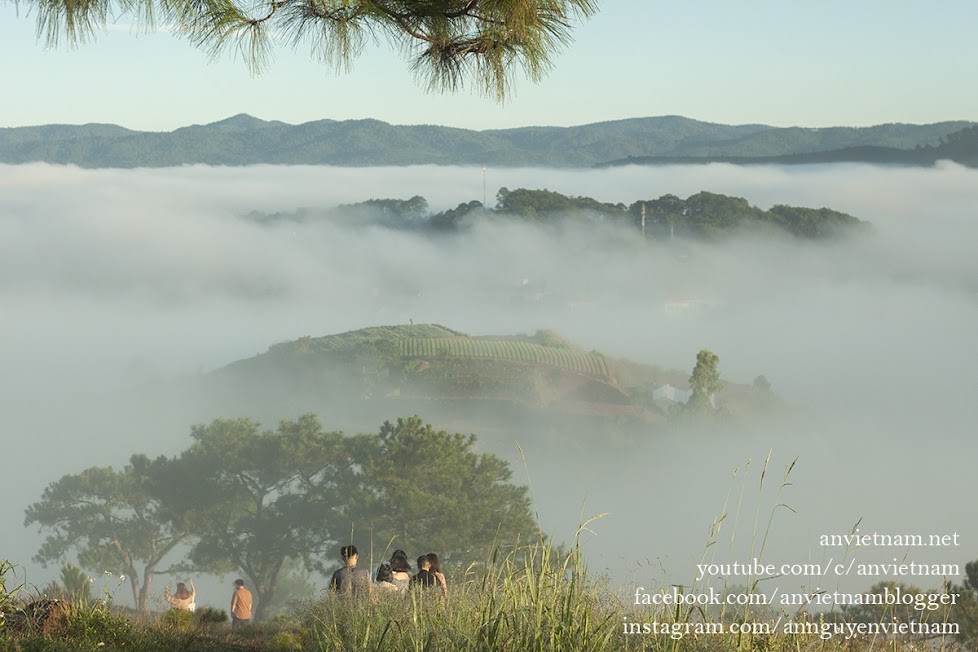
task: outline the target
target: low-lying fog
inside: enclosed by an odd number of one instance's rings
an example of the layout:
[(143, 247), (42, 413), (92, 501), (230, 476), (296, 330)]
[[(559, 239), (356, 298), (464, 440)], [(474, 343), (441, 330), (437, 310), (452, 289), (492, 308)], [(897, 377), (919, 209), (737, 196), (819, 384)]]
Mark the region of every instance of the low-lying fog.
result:
[[(566, 542), (574, 534), (580, 514), (608, 513), (584, 539), (591, 567), (627, 586), (690, 581), (729, 488), (745, 492), (731, 561), (748, 559), (761, 463), (770, 448), (774, 452), (759, 515), (764, 531), (784, 465), (799, 459), (781, 499), (795, 511), (778, 510), (764, 555), (771, 562), (827, 561), (843, 551), (817, 545), (821, 533), (846, 533), (861, 516), (861, 532), (959, 533), (959, 547), (859, 551), (859, 559), (959, 563), (978, 558), (978, 527), (972, 513), (978, 418), (978, 171), (947, 164), (928, 170), (848, 165), (781, 168), (716, 165), (579, 171), (422, 167), (373, 169), (313, 167), (183, 168), (156, 170), (89, 170), (38, 164), (0, 167), (0, 427), (2, 435), (2, 557), (18, 563), (37, 586), (58, 573), (31, 562), (41, 537), (23, 526), (24, 510), (50, 482), (93, 465), (123, 465), (132, 453), (176, 454), (189, 444), (189, 425), (200, 416), (185, 405), (147, 417), (113, 399), (118, 390), (153, 379), (198, 374), (266, 350), (272, 343), (384, 324), (434, 322), (472, 334), (508, 334), (551, 329), (588, 349), (688, 371), (701, 347), (717, 352), (724, 379), (748, 384), (761, 373), (801, 416), (793, 427), (644, 437), (610, 443), (587, 432), (567, 433), (564, 449), (527, 447), (529, 478), (544, 528)], [(671, 193), (684, 198), (701, 190), (739, 196), (764, 209), (776, 204), (835, 208), (875, 224), (874, 235), (842, 243), (740, 240), (718, 245), (645, 245), (619, 232), (569, 227), (560, 233), (498, 223), (480, 225), (464, 236), (430, 241), (412, 233), (311, 223), (269, 226), (242, 219), (251, 210), (275, 212), (421, 194), (436, 212), (488, 194), (489, 204), (500, 187), (539, 188), (626, 204)], [(867, 588), (876, 578), (782, 579), (780, 586)], [(513, 441), (484, 440), (482, 445), (512, 460), (517, 480), (527, 481)], [(733, 498), (716, 559), (726, 560), (737, 501)], [(707, 304), (678, 314), (664, 305), (686, 298)], [(326, 427), (347, 428), (344, 414), (320, 415)], [(754, 460), (744, 481), (730, 478), (749, 459)], [(939, 578), (900, 578), (919, 585), (938, 586)], [(375, 426), (398, 414), (377, 414)]]

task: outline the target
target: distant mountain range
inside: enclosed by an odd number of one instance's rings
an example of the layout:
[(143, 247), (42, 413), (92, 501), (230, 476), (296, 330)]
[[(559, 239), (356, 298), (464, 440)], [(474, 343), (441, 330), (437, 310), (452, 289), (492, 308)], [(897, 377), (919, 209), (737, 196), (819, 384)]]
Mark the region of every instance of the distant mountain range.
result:
[(170, 132), (141, 132), (106, 124), (34, 126), (0, 129), (0, 162), (14, 164), (38, 161), (87, 167), (163, 167), (190, 164), (222, 165), (293, 164), (360, 166), (427, 164), (460, 165), (579, 167), (632, 164), (701, 163), (720, 161), (736, 163), (816, 163), (855, 161), (904, 165), (931, 165), (940, 158), (978, 167), (978, 123), (954, 121), (926, 125), (888, 124), (870, 127), (782, 128), (760, 125), (721, 125), (675, 116), (637, 118), (569, 127), (532, 127), (477, 131), (429, 125), (399, 126), (371, 119), (342, 121), (322, 120), (297, 125), (262, 120), (242, 114), (212, 124), (183, 127)]

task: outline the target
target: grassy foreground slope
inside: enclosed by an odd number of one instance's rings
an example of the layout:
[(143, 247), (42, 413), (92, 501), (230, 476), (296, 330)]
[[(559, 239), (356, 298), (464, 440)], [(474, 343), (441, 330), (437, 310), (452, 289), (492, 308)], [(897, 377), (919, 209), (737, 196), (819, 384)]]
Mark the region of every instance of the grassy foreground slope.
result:
[[(918, 652), (922, 650), (973, 651), (975, 639), (956, 625), (958, 618), (970, 623), (968, 614), (957, 606), (902, 615), (916, 624), (914, 630), (894, 635), (886, 632), (900, 622), (891, 608), (865, 619), (848, 619), (817, 612), (806, 605), (789, 612), (761, 607), (715, 608), (692, 605), (638, 605), (630, 588), (620, 592), (587, 572), (578, 535), (572, 548), (561, 552), (548, 542), (530, 542), (449, 577), (449, 599), (430, 589), (418, 589), (405, 596), (380, 593), (355, 599), (323, 590), (297, 602), (277, 618), (232, 632), (223, 610), (206, 608), (197, 613), (173, 611), (133, 618), (102, 600), (72, 604), (57, 621), (18, 622), (0, 631), (0, 652), (104, 652), (117, 650), (227, 652), (322, 652), (344, 650), (425, 650), (433, 652), (559, 651), (728, 652)], [(25, 607), (16, 594), (7, 609), (12, 622)], [(649, 590), (664, 598), (674, 587)], [(693, 592), (707, 592), (708, 586), (692, 586)]]

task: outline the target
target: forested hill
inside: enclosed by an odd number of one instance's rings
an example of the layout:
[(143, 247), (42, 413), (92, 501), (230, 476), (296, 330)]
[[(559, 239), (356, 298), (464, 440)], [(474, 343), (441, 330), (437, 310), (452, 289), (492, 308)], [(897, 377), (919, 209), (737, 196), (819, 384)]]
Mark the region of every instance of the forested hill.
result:
[(584, 196), (572, 197), (544, 189), (499, 189), (495, 207), (485, 209), (479, 200), (461, 203), (457, 207), (433, 214), (429, 210), (427, 200), (419, 195), (406, 199), (371, 199), (360, 203), (327, 208), (305, 208), (290, 212), (266, 213), (252, 211), (246, 218), (265, 225), (326, 221), (354, 226), (370, 225), (422, 233), (463, 233), (476, 224), (490, 220), (513, 220), (532, 223), (542, 227), (563, 225), (568, 223), (617, 225), (633, 231), (636, 236), (657, 240), (680, 238), (715, 240), (761, 230), (782, 232), (798, 238), (816, 240), (844, 237), (871, 228), (868, 223), (845, 213), (826, 208), (818, 209), (780, 205), (764, 210), (750, 204), (746, 199), (707, 192), (699, 192), (685, 199), (672, 195), (636, 201), (630, 204), (603, 202)]
[(978, 167), (978, 125), (945, 135), (937, 145), (918, 146), (912, 149), (866, 145), (829, 150), (778, 155), (752, 156), (731, 155), (715, 156), (660, 156), (630, 157), (606, 163), (601, 167), (635, 165), (699, 164), (717, 162), (725, 162), (739, 165), (762, 164), (778, 164), (782, 165), (857, 162), (888, 165), (917, 166), (930, 166), (941, 160), (949, 160), (971, 167)]
[[(889, 124), (870, 127), (780, 128), (763, 125), (721, 125), (672, 116), (628, 119), (570, 127), (533, 127), (477, 131), (429, 125), (401, 126), (370, 119), (342, 121), (322, 120), (297, 125), (262, 120), (243, 114), (214, 123), (184, 127), (170, 132), (140, 132), (113, 125), (53, 125), (0, 129), (0, 162), (14, 164), (38, 161), (87, 167), (162, 167), (188, 164), (237, 165), (264, 164), (320, 164), (358, 166), (423, 164), (517, 166), (584, 167), (614, 163), (739, 161), (812, 162), (811, 156), (833, 161), (834, 151), (859, 161), (863, 153), (875, 162), (882, 150), (888, 158), (907, 164), (931, 164), (936, 156), (975, 165), (978, 144), (955, 136), (974, 126), (971, 122), (953, 121), (925, 125)], [(954, 140), (958, 147), (938, 149)]]

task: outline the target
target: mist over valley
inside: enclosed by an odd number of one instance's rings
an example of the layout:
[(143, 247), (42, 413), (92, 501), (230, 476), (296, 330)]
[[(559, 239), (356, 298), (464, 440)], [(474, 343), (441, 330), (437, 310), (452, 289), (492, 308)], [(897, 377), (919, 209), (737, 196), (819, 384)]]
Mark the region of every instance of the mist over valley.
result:
[[(584, 538), (589, 565), (617, 582), (689, 582), (728, 491), (745, 492), (737, 539), (722, 529), (720, 551), (747, 560), (753, 514), (759, 501), (763, 521), (779, 500), (793, 508), (777, 512), (765, 555), (773, 562), (820, 561), (839, 552), (817, 546), (820, 533), (846, 533), (860, 517), (862, 531), (922, 533), (957, 531), (965, 542), (978, 538), (978, 525), (932, 504), (949, 496), (969, 496), (978, 390), (978, 260), (975, 256), (978, 171), (943, 161), (932, 168), (879, 167), (861, 164), (794, 166), (627, 166), (596, 170), (416, 166), (376, 168), (283, 166), (86, 169), (38, 163), (0, 166), (0, 429), (4, 434), (3, 473), (15, 496), (1, 504), (7, 558), (18, 560), (36, 585), (57, 572), (30, 562), (41, 540), (35, 529), (22, 527), (24, 511), (51, 481), (91, 466), (123, 466), (132, 454), (175, 455), (188, 446), (190, 426), (219, 417), (252, 416), (268, 427), (314, 410), (328, 430), (375, 431), (385, 420), (416, 413), (439, 428), (478, 434), (478, 447), (508, 459), (518, 483), (528, 482), (544, 531), (567, 541), (583, 517), (607, 512)], [(654, 368), (680, 385), (703, 348), (718, 354), (720, 374), (730, 387), (716, 398), (734, 405), (761, 374), (773, 384), (770, 403), (709, 424), (557, 414), (523, 407), (504, 418), (491, 405), (478, 414), (417, 397), (336, 401), (309, 385), (307, 395), (270, 385), (268, 393), (294, 397), (262, 404), (260, 391), (239, 392), (209, 382), (278, 345), (379, 326), (435, 324), (469, 336), (526, 337), (548, 330), (583, 354), (598, 353), (613, 366)], [(436, 235), (361, 220), (301, 219), (255, 220), (253, 214), (292, 215), (373, 199), (425, 197), (433, 213), (486, 198), (491, 206), (500, 188), (544, 189), (613, 204), (707, 192), (738, 197), (765, 211), (779, 205), (832, 209), (869, 222), (872, 230), (817, 242), (767, 230), (715, 240), (636, 237), (635, 225), (567, 218), (557, 226), (471, 217), (461, 232)], [(975, 557), (972, 546), (909, 553), (929, 562), (964, 563)], [(771, 478), (757, 496), (759, 467), (771, 449)], [(782, 469), (797, 458), (790, 485), (774, 500)], [(907, 551), (866, 550), (859, 557), (886, 561)], [(866, 589), (870, 581), (854, 577), (838, 580), (852, 590)]]

